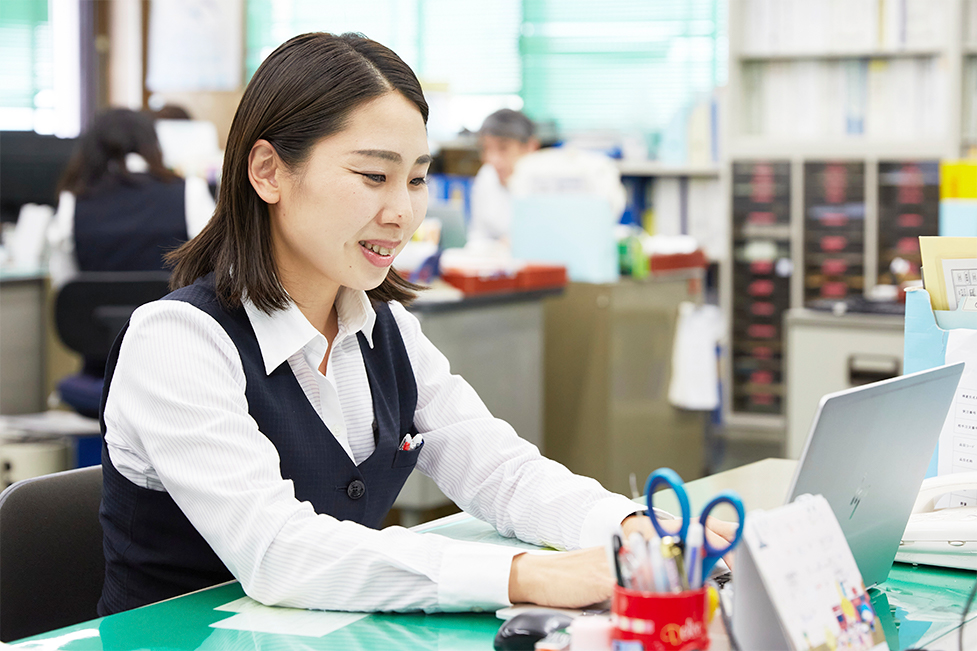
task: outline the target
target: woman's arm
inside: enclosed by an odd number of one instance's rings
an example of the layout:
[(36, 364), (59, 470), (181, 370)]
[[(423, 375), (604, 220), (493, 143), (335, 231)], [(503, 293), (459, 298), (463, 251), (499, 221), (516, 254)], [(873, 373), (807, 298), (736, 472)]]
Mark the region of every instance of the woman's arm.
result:
[(534, 445), (520, 438), (509, 424), (492, 417), (473, 389), (461, 378), (450, 373), (448, 361), (421, 332), (417, 319), (397, 304), (392, 304), (392, 310), (401, 329), (417, 382), (418, 396), (415, 424), (424, 435), (425, 445), (418, 459), (418, 468), (434, 479), (445, 494), (467, 512), (492, 524), (504, 535), (517, 537), (529, 542), (567, 549), (604, 545), (625, 517), (642, 507), (623, 496), (605, 491), (596, 480), (573, 474), (563, 466), (542, 456)]

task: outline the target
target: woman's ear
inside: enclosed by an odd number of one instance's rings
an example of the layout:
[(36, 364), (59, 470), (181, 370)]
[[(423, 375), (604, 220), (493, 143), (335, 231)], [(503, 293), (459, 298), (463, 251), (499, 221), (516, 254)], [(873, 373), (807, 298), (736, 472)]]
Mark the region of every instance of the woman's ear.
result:
[(282, 164), (271, 144), (265, 140), (259, 139), (254, 144), (249, 154), (248, 167), (248, 175), (251, 184), (260, 198), (268, 204), (277, 204), (281, 197), (281, 191), (279, 183), (279, 174), (282, 170)]

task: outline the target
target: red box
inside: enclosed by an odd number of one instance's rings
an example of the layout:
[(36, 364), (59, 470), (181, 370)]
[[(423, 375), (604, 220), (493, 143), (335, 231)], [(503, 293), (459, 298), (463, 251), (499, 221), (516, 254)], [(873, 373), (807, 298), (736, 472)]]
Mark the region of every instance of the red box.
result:
[(842, 212), (825, 212), (820, 217), (820, 223), (824, 226), (836, 227), (845, 226), (848, 222), (848, 218), (846, 214)]
[(529, 264), (517, 273), (515, 283), (517, 289), (526, 290), (560, 287), (566, 286), (567, 280), (567, 274), (566, 267), (562, 265)]
[(750, 211), (747, 216), (747, 223), (753, 225), (768, 225), (776, 223), (776, 213), (767, 211)]
[(751, 281), (748, 287), (748, 293), (752, 296), (768, 296), (772, 294), (774, 290), (774, 284), (772, 280), (762, 279)]
[(750, 262), (749, 268), (751, 273), (760, 275), (761, 274), (771, 274), (774, 269), (774, 262), (771, 260), (755, 260)]
[(842, 281), (835, 281), (831, 282), (826, 282), (822, 285), (820, 295), (824, 298), (844, 298), (848, 292), (848, 286), (846, 282)]
[(918, 254), (919, 250), (920, 250), (918, 237), (903, 237), (898, 240), (896, 248), (900, 254)]
[(451, 271), (443, 271), (441, 276), (446, 282), (459, 289), (466, 294), (479, 294), (512, 291), (516, 289), (516, 276), (501, 274), (490, 276), (482, 276)]
[(839, 235), (823, 236), (820, 241), (820, 246), (822, 251), (836, 252), (844, 250), (848, 244), (848, 240), (846, 237)]
[(765, 324), (755, 323), (749, 325), (747, 329), (747, 336), (751, 338), (760, 339), (771, 339), (776, 337), (777, 333), (777, 329), (775, 325), (771, 324)]
[(844, 259), (827, 259), (822, 262), (822, 273), (826, 275), (841, 275), (846, 273), (848, 265)]
[(753, 356), (758, 359), (773, 359), (773, 351), (770, 347), (764, 346), (755, 346), (752, 351)]
[(772, 316), (776, 310), (776, 306), (771, 302), (767, 302), (753, 302), (751, 305), (751, 314), (758, 316)]
[(915, 213), (906, 213), (898, 215), (897, 225), (904, 228), (920, 228), (923, 223), (923, 216)]
[(694, 649), (704, 651), (710, 647), (707, 617), (707, 588), (677, 593), (653, 593), (630, 590), (616, 585), (612, 596), (611, 617), (613, 628), (612, 640), (629, 641), (640, 641), (646, 651), (690, 651)]
[(704, 253), (700, 248), (690, 253), (662, 254), (650, 255), (650, 271), (653, 273), (698, 267), (703, 268), (708, 267), (708, 261)]

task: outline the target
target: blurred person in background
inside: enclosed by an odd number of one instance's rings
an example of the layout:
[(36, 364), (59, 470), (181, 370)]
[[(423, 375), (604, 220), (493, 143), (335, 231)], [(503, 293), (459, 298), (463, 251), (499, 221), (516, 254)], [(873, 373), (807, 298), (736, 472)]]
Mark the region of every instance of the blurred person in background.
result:
[(189, 112), (182, 106), (175, 104), (166, 104), (153, 112), (153, 118), (157, 120), (189, 120), (193, 119)]
[(535, 135), (535, 127), (532, 121), (521, 112), (510, 109), (501, 109), (488, 116), (484, 121), (478, 133), (482, 165), (474, 180), (472, 188), (472, 212), (469, 234), (469, 241), (495, 241), (508, 246), (512, 214), (511, 197), (507, 186), (517, 162), (526, 155), (539, 149), (539, 142)]
[(194, 177), (183, 179), (165, 167), (151, 116), (127, 109), (109, 109), (96, 117), (91, 127), (81, 137), (60, 183), (58, 208), (48, 235), (51, 252), (49, 267), (53, 284), (58, 288), (79, 271), (143, 271), (164, 269), (163, 255), (197, 234), (212, 216), (215, 204), (204, 180)]
[[(148, 271), (165, 269), (163, 255), (195, 236), (212, 216), (215, 205), (205, 180), (193, 177), (184, 179), (165, 168), (151, 115), (126, 109), (108, 109), (96, 117), (91, 126), (80, 138), (59, 185), (59, 206), (47, 233), (50, 250), (49, 269), (53, 286), (60, 287), (78, 272), (101, 271)], [(104, 370), (104, 360), (85, 360), (85, 374), (101, 377)]]

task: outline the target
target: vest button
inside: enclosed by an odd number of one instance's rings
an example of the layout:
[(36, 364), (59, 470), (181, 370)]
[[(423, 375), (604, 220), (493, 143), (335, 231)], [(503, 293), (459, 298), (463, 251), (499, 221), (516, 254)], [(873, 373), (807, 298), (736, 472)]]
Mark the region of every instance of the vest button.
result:
[(356, 500), (362, 497), (365, 492), (365, 483), (361, 480), (358, 479), (351, 481), (347, 488), (347, 494), (351, 499)]

